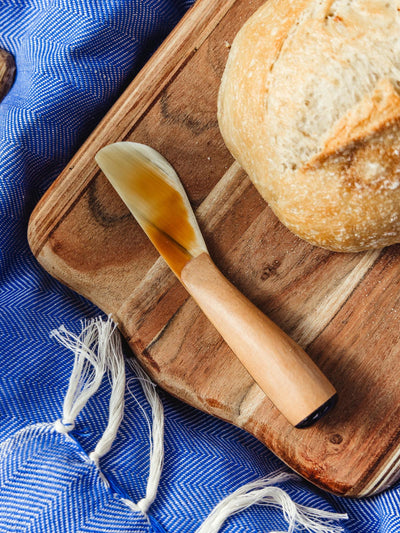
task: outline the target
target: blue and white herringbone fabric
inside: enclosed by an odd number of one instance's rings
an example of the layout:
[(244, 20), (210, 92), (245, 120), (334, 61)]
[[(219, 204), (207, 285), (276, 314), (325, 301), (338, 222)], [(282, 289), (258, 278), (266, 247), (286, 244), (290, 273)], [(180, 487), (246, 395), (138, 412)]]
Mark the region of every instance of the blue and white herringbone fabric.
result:
[[(191, 408), (164, 394), (165, 422), (165, 462), (157, 497), (149, 511), (150, 521), (121, 502), (121, 494), (136, 502), (144, 496), (148, 475), (148, 426), (138, 403), (146, 405), (141, 386), (128, 371), (129, 389), (126, 393), (125, 415), (111, 451), (102, 459), (101, 470), (117, 489), (120, 496), (103, 484), (99, 470), (86, 458), (105, 429), (110, 391), (105, 382), (79, 417), (73, 435), (57, 433), (52, 423), (59, 418), (73, 362), (70, 353), (49, 337), (49, 332), (61, 324), (78, 333), (81, 319), (97, 316), (99, 311), (87, 301), (60, 284), (43, 271), (29, 252), (26, 235), (29, 215), (41, 196), (134, 75), (194, 0), (0, 0), (0, 46), (12, 52), (16, 58), (17, 76), (13, 87), (0, 106), (0, 533), (52, 533), (139, 532), (194, 533), (217, 503), (244, 483), (267, 475), (283, 466), (268, 450), (251, 436), (238, 429)], [(283, 487), (296, 502), (315, 508), (348, 513), (349, 519), (341, 525), (346, 533), (400, 533), (400, 488), (396, 487), (376, 497), (362, 501), (345, 500), (322, 493), (300, 478), (285, 482)], [(265, 506), (254, 506), (227, 519), (221, 533), (262, 533), (287, 530), (281, 511)]]

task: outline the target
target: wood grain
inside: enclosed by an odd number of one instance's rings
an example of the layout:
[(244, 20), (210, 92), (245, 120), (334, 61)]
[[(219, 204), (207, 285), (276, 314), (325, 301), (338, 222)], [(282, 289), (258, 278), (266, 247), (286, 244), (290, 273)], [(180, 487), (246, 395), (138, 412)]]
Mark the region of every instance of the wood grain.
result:
[(15, 75), (16, 67), (15, 62), (13, 57), (10, 53), (5, 50), (0, 48), (0, 103), (6, 95), (10, 89), (13, 83)]
[[(313, 247), (297, 238), (281, 225), (224, 146), (216, 119), (216, 100), (220, 79), (232, 40), (239, 27), (263, 1), (220, 1), (199, 0), (85, 143), (35, 209), (29, 225), (30, 248), (46, 270), (116, 318), (126, 339), (147, 371), (165, 390), (198, 408), (236, 424), (255, 435), (293, 469), (318, 486), (336, 494), (357, 497), (373, 494), (394, 482), (399, 475), (400, 349), (397, 324), (400, 313), (400, 246), (359, 254), (337, 254)], [(122, 139), (147, 143), (162, 153), (176, 169), (191, 199), (209, 250), (218, 267), (247, 297), (304, 348), (338, 389), (339, 405), (315, 426), (305, 430), (295, 429), (275, 409), (161, 259), (96, 166), (93, 157), (102, 146)]]

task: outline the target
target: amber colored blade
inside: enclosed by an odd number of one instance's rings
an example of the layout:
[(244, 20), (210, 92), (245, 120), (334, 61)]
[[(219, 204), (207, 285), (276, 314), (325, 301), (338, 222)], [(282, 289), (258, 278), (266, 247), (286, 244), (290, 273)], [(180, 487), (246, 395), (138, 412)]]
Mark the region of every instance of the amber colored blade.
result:
[(96, 161), (108, 179), (157, 249), (173, 271), (179, 278), (183, 268), (190, 259), (199, 255), (207, 250), (188, 199), (181, 183), (176, 173), (170, 164), (155, 150), (142, 144), (129, 142), (120, 142), (103, 147), (96, 155)]

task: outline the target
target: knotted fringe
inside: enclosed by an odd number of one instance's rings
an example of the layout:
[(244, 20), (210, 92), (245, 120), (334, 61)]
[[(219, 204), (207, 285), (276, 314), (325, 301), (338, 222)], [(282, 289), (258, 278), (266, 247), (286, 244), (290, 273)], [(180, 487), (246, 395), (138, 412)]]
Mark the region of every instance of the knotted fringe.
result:
[(116, 326), (110, 319), (101, 327), (97, 321), (98, 332), (99, 350), (105, 360), (111, 386), (111, 394), (109, 404), (109, 412), (108, 423), (103, 435), (97, 444), (93, 452), (88, 456), (98, 465), (99, 459), (109, 451), (116, 437), (117, 432), (122, 421), (124, 412), (125, 376), (125, 365), (120, 336), (114, 333)]
[[(227, 518), (253, 505), (267, 505), (282, 509), (284, 516), (289, 525), (288, 533), (294, 533), (296, 527), (314, 533), (338, 533), (344, 530), (339, 525), (335, 525), (334, 521), (348, 518), (347, 514), (338, 514), (303, 506), (295, 503), (283, 489), (273, 485), (284, 482), (290, 479), (297, 479), (295, 474), (282, 472), (273, 476), (248, 483), (235, 491), (217, 505), (196, 533), (217, 533)], [(270, 532), (274, 533), (284, 533), (282, 532)]]
[[(51, 332), (51, 336), (75, 354), (74, 364), (69, 384), (63, 405), (63, 415), (62, 420), (57, 420), (54, 426), (59, 433), (68, 433), (74, 429), (76, 419), (90, 398), (98, 389), (105, 374), (107, 371), (111, 385), (111, 394), (109, 404), (108, 425), (93, 451), (89, 454), (89, 458), (98, 466), (100, 458), (110, 451), (123, 417), (124, 407), (125, 381), (125, 366), (120, 336), (116, 332), (116, 326), (110, 318), (105, 322), (99, 318), (86, 323), (80, 335), (78, 336), (66, 330), (64, 326)], [(156, 496), (163, 466), (164, 452), (164, 417), (163, 406), (153, 383), (137, 362), (133, 360), (131, 365), (139, 378), (146, 398), (152, 408), (152, 425), (148, 419), (150, 438), (150, 455), (149, 476), (145, 496), (136, 504), (130, 500), (123, 498), (123, 502), (134, 511), (139, 511), (145, 515)], [(147, 420), (147, 415), (142, 406), (138, 403)], [(102, 474), (102, 479), (108, 484), (106, 479)]]
[[(89, 457), (99, 466), (99, 459), (110, 450), (123, 417), (125, 382), (125, 368), (120, 336), (115, 332), (116, 326), (110, 318), (105, 322), (98, 318), (85, 324), (81, 334), (77, 336), (62, 327), (50, 333), (57, 341), (74, 352), (75, 358), (70, 381), (63, 405), (63, 418), (55, 423), (55, 429), (63, 434), (73, 430), (77, 417), (89, 399), (98, 389), (107, 370), (112, 387), (109, 405), (109, 419), (104, 433)], [(217, 505), (196, 533), (218, 533), (227, 518), (253, 505), (269, 505), (282, 510), (289, 527), (286, 533), (294, 533), (296, 527), (311, 533), (338, 533), (344, 530), (335, 521), (346, 519), (347, 514), (338, 514), (306, 507), (295, 503), (285, 491), (275, 485), (298, 477), (291, 473), (281, 472), (270, 477), (251, 482), (239, 488)], [(143, 407), (138, 403), (149, 425), (150, 455), (149, 474), (145, 497), (136, 504), (127, 498), (122, 498), (123, 502), (134, 511), (139, 511), (147, 517), (154, 532), (165, 533), (159, 523), (147, 513), (156, 496), (162, 471), (164, 456), (164, 413), (161, 401), (152, 382), (136, 361), (132, 360), (131, 365), (141, 383), (143, 390), (152, 410), (151, 424)]]
[(58, 420), (55, 424), (56, 430), (61, 433), (68, 433), (74, 429), (76, 418), (85, 406), (87, 402), (99, 388), (106, 369), (106, 349), (105, 345), (99, 346), (99, 329), (111, 327), (109, 321), (105, 323), (100, 320), (90, 321), (85, 324), (81, 333), (78, 337), (74, 333), (67, 331), (63, 325), (57, 330), (53, 330), (49, 335), (54, 338), (61, 344), (72, 351), (75, 355), (73, 368), (67, 392), (64, 399), (62, 420)]
[(125, 499), (125, 503), (134, 510), (138, 510), (145, 514), (156, 497), (163, 466), (164, 458), (164, 412), (162, 403), (156, 391), (155, 385), (139, 365), (136, 360), (132, 359), (130, 365), (140, 380), (146, 398), (151, 407), (152, 413), (152, 424), (148, 419), (146, 412), (138, 403), (148, 423), (149, 429), (150, 455), (148, 481), (146, 489), (146, 495), (136, 504)]
[(115, 438), (123, 417), (124, 407), (125, 375), (125, 366), (120, 337), (115, 334), (116, 326), (110, 318), (106, 321), (96, 319), (85, 324), (82, 333), (78, 336), (66, 330), (64, 326), (51, 332), (51, 336), (57, 339), (60, 343), (74, 352), (75, 356), (74, 364), (68, 388), (63, 405), (63, 418), (55, 423), (55, 429), (62, 434), (72, 431), (75, 426), (75, 420), (90, 398), (98, 389), (107, 370), (111, 385), (108, 424), (94, 451), (89, 454), (90, 459), (98, 465), (99, 459), (109, 451)]

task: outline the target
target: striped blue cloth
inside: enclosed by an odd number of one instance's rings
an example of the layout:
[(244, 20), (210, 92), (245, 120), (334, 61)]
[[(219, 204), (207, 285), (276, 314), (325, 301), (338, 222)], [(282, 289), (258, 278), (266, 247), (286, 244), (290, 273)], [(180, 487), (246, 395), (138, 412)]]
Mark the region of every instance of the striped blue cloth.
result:
[[(40, 198), (99, 120), (194, 0), (0, 0), (0, 46), (12, 52), (16, 59), (17, 75), (13, 88), (0, 105), (0, 489), (0, 533), (156, 532), (177, 533), (194, 533), (216, 504), (244, 483), (267, 475), (283, 467), (279, 460), (251, 436), (238, 429), (187, 406), (166, 394), (162, 395), (166, 416), (165, 463), (157, 497), (149, 512), (150, 520), (126, 507), (116, 492), (136, 502), (144, 496), (148, 475), (148, 426), (138, 403), (147, 406), (141, 387), (129, 369), (125, 416), (112, 449), (101, 461), (102, 470), (115, 489), (107, 488), (93, 464), (85, 459), (105, 429), (110, 390), (105, 382), (80, 416), (72, 436), (56, 433), (53, 424), (59, 417), (72, 366), (72, 354), (49, 338), (49, 332), (61, 324), (78, 333), (81, 319), (97, 316), (100, 312), (93, 305), (52, 278), (38, 264), (29, 251), (26, 234), (29, 215)], [(365, 501), (346, 500), (321, 492), (299, 477), (281, 485), (297, 502), (315, 508), (348, 513), (349, 519), (342, 524), (344, 532), (352, 533), (398, 533), (400, 529), (400, 490), (398, 486)], [(280, 510), (264, 506), (254, 506), (228, 519), (220, 531), (232, 533), (262, 533), (288, 530)]]

